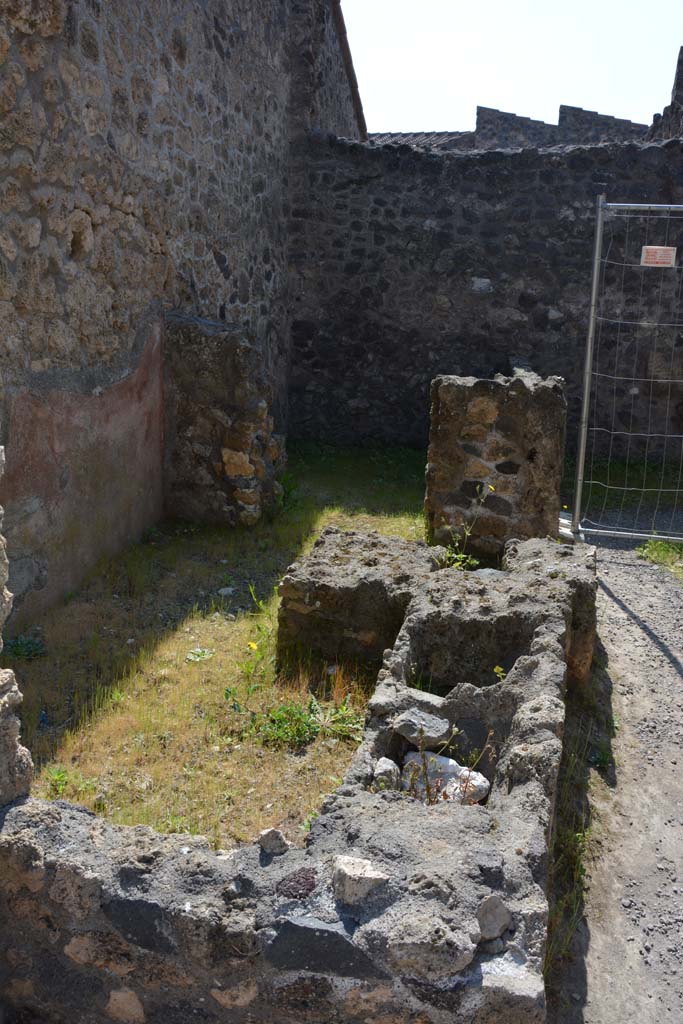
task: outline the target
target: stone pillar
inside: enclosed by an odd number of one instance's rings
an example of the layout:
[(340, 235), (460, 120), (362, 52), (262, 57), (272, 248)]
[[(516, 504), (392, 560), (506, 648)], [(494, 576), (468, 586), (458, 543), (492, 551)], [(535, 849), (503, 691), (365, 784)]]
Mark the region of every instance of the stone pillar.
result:
[(448, 545), (457, 537), (468, 553), (490, 557), (500, 556), (507, 540), (558, 535), (566, 421), (566, 402), (561, 378), (553, 377), (544, 380), (531, 372), (517, 370), (514, 376), (479, 379), (472, 377), (439, 376), (431, 384), (431, 415), (425, 508), (431, 540)]
[[(20, 723), (16, 712), (22, 701), (22, 697), (17, 685), (14, 673), (8, 670), (0, 670), (0, 807), (11, 802), (19, 797), (28, 795), (33, 774), (33, 766), (29, 752), (19, 743)], [(5, 538), (0, 535), (0, 631), (11, 610), (12, 604), (12, 596), (7, 589), (8, 567)], [(0, 448), (0, 477), (3, 473), (5, 464), (4, 448)], [(3, 511), (0, 507), (0, 530), (2, 526)], [(0, 651), (3, 645), (0, 637)]]
[(273, 420), (269, 412), (273, 401), (273, 388), (261, 354), (242, 328), (175, 312), (168, 315), (165, 344), (165, 405), (166, 409), (165, 504), (168, 514), (198, 521), (250, 526), (259, 521), (264, 511), (275, 505), (283, 490), (275, 478), (284, 458), (284, 440), (273, 432)]

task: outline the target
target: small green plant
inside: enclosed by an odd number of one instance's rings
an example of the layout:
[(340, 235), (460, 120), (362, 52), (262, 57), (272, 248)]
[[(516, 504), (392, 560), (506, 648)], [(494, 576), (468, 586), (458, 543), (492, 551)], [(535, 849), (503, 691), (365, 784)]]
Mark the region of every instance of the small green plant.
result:
[(346, 697), (338, 706), (332, 703), (320, 704), (315, 696), (311, 695), (306, 703), (296, 700), (285, 701), (261, 714), (254, 713), (234, 698), (231, 691), (234, 711), (239, 707), (241, 713), (248, 712), (251, 716), (252, 726), (265, 745), (298, 751), (319, 737), (359, 742), (362, 737), (364, 715), (353, 707)]
[(32, 660), (44, 656), (47, 652), (45, 644), (42, 638), (34, 635), (22, 634), (9, 639), (4, 642), (4, 654), (15, 659)]
[(295, 751), (304, 747), (315, 740), (320, 730), (320, 724), (309, 703), (307, 707), (296, 701), (288, 701), (268, 710), (257, 724), (257, 731), (266, 746), (285, 747)]
[(319, 811), (311, 811), (305, 818), (301, 826), (301, 828), (304, 834), (308, 834), (310, 831), (313, 823), (319, 816)]
[(611, 746), (609, 740), (601, 740), (591, 754), (590, 761), (597, 770), (602, 773), (607, 772), (614, 762), (611, 751)]
[(500, 664), (493, 667), (493, 671), (499, 681), (501, 682), (505, 679), (507, 674), (504, 668)]
[(654, 539), (649, 540), (637, 549), (638, 557), (666, 567), (679, 579), (683, 581), (683, 544)]
[(208, 648), (197, 647), (190, 650), (186, 656), (185, 661), (187, 662), (194, 663), (207, 661), (215, 655), (215, 650)]
[(446, 549), (446, 554), (442, 563), (442, 568), (451, 568), (461, 571), (472, 571), (477, 569), (480, 564), (478, 560), (464, 551), (464, 544), (457, 535), (453, 534), (453, 539)]
[(253, 613), (257, 618), (254, 638), (247, 643), (248, 656), (237, 664), (246, 681), (251, 685), (265, 681), (271, 673), (275, 665), (274, 638), (275, 625), (273, 612), (266, 602), (257, 596), (254, 585), (250, 583), (249, 590), (255, 608)]
[(451, 541), (446, 550), (446, 554), (442, 563), (442, 568), (453, 568), (459, 571), (472, 571), (478, 568), (480, 564), (479, 560), (475, 558), (467, 552), (467, 547), (484, 504), (490, 493), (495, 492), (495, 487), (489, 483), (486, 489), (483, 483), (477, 486), (477, 496), (475, 504), (474, 514), (469, 521), (463, 520), (461, 527), (461, 533), (451, 530)]
[(57, 765), (47, 769), (46, 773), (50, 794), (53, 798), (57, 798), (63, 795), (69, 783), (69, 778), (67, 770), (63, 766)]
[(362, 737), (365, 716), (351, 705), (348, 696), (338, 705), (330, 704), (321, 706), (313, 696), (309, 704), (318, 722), (320, 735), (326, 737), (359, 742)]

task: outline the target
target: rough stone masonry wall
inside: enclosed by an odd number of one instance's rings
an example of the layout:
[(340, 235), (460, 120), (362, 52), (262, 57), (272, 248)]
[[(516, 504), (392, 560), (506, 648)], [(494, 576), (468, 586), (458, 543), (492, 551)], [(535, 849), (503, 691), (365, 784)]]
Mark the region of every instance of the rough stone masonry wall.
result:
[(181, 518), (232, 525), (254, 525), (283, 491), (275, 478), (284, 456), (283, 438), (273, 433), (273, 390), (255, 341), (242, 330), (223, 323), (185, 315), (168, 314), (166, 335), (164, 407), (166, 443), (166, 460), (164, 476), (166, 506)]
[(552, 124), (487, 107), (478, 107), (475, 133), (470, 145), (456, 148), (493, 149), (544, 147), (563, 145), (581, 145), (637, 139), (645, 136), (649, 126), (580, 108), (560, 105), (557, 125)]
[[(0, 361), (3, 388), (0, 431), (8, 452), (8, 470), (2, 489), (12, 561), (11, 585), (27, 617), (75, 585), (97, 558), (114, 551), (160, 515), (162, 499), (161, 309), (178, 308), (241, 328), (260, 352), (272, 397), (269, 413), (284, 424), (289, 328), (286, 248), (292, 140), (306, 127), (326, 127), (355, 138), (359, 131), (330, 6), (320, 0), (205, 0), (100, 3), (89, 0), (48, 0), (40, 4), (1, 0), (0, 13)], [(300, 63), (311, 58), (315, 74), (299, 74)], [(307, 40), (306, 55), (297, 48), (303, 32)]]
[(566, 407), (561, 380), (554, 378), (545, 381), (533, 374), (519, 372), (510, 379), (499, 375), (490, 380), (445, 376), (436, 378), (431, 385), (430, 433), (426, 477), (425, 515), (430, 536), (438, 543), (448, 545), (457, 540), (462, 554), (501, 557), (507, 541), (537, 537), (557, 537), (560, 512), (560, 488), (563, 475)]
[[(18, 712), (22, 699), (14, 674), (11, 670), (2, 669), (0, 673), (0, 807), (28, 795), (33, 775), (33, 767), (30, 754), (19, 742), (20, 726)], [(1, 632), (12, 606), (12, 596), (6, 587), (9, 570), (5, 539), (0, 534), (0, 652), (2, 648), (2, 639)], [(4, 472), (5, 460), (4, 449), (0, 447), (0, 478)], [(3, 523), (3, 511), (0, 507), (0, 531)]]
[[(298, 305), (293, 324), (290, 435), (353, 443), (369, 440), (425, 446), (427, 438), (429, 381), (441, 374), (487, 376), (525, 365), (541, 375), (566, 378), (569, 409), (568, 440), (573, 445), (577, 423), (590, 285), (596, 195), (605, 191), (611, 201), (683, 203), (683, 141), (648, 145), (632, 143), (538, 151), (436, 154), (400, 146), (372, 147), (329, 139), (310, 139), (310, 175), (294, 211), (294, 251), (299, 271)], [(670, 433), (680, 433), (683, 409), (669, 408)], [(630, 408), (629, 395), (618, 396)]]
[[(324, 638), (331, 607), (314, 596), (336, 586), (336, 618), (357, 634), (367, 625), (364, 597), (372, 589), (378, 618), (385, 612), (388, 642), (361, 747), (341, 787), (327, 799), (302, 850), (289, 848), (278, 833), (229, 852), (212, 853), (202, 838), (158, 835), (146, 828), (114, 828), (87, 811), (59, 802), (20, 800), (0, 811), (0, 1008), (5, 1024), (103, 1024), (184, 1024), (193, 1018), (214, 1024), (315, 1024), (544, 1024), (545, 1006), (542, 969), (547, 927), (547, 865), (561, 752), (567, 672), (575, 683), (587, 679), (595, 633), (595, 550), (534, 540), (508, 548), (506, 572), (463, 573), (428, 565), (424, 546), (392, 545), (388, 539), (327, 530), (314, 553), (300, 562), (289, 579)], [(478, 746), (490, 793), (485, 804), (473, 803), (466, 793), (427, 805), (410, 788), (397, 791), (397, 776), (404, 759), (416, 753), (419, 732), (464, 762)], [(403, 623), (393, 614), (401, 592), (405, 594)]]

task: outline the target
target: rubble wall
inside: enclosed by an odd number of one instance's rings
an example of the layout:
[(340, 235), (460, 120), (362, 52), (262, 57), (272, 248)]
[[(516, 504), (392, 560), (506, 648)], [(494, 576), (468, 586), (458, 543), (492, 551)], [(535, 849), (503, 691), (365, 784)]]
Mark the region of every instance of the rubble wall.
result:
[[(160, 371), (149, 371), (150, 337), (139, 339), (152, 318), (160, 325), (160, 310), (180, 308), (210, 319), (239, 325), (257, 346), (269, 393), (269, 414), (284, 425), (289, 335), (287, 268), (287, 219), (293, 139), (305, 128), (321, 126), (357, 138), (359, 129), (332, 10), (323, 0), (206, 0), (95, 3), (90, 0), (49, 0), (38, 5), (6, 0), (0, 4), (0, 361), (3, 388), (0, 433), (7, 448), (8, 472), (0, 494), (7, 509), (12, 586), (23, 614), (30, 616), (65, 591), (102, 555), (136, 535), (159, 515), (161, 458), (157, 425), (162, 421)], [(29, 476), (28, 466), (53, 459), (44, 439), (58, 448), (57, 484), (51, 464)], [(123, 401), (129, 418), (128, 438), (122, 438), (119, 412)], [(61, 560), (41, 548), (46, 532)], [(298, 45), (302, 31), (306, 36), (305, 54)]]
[[(351, 444), (370, 440), (426, 446), (428, 432), (429, 382), (441, 373), (485, 377), (523, 365), (542, 376), (561, 376), (567, 381), (569, 448), (576, 437), (589, 298), (596, 195), (605, 192), (611, 201), (683, 203), (682, 141), (659, 144), (630, 143), (548, 150), (439, 154), (398, 146), (369, 146), (313, 137), (307, 191), (295, 205), (292, 229), (294, 257), (298, 272), (298, 307), (293, 324), (290, 433), (294, 436)], [(681, 433), (683, 409), (667, 406), (664, 394), (661, 415), (669, 417), (669, 433)], [(616, 393), (617, 407), (630, 415), (631, 397), (624, 388)]]
[(275, 477), (284, 457), (284, 439), (273, 432), (274, 422), (272, 414), (273, 388), (265, 371), (255, 341), (241, 328), (189, 315), (169, 314), (166, 318), (166, 332), (164, 409), (166, 430), (164, 481), (164, 504), (169, 514), (192, 520), (233, 525), (254, 525), (283, 492)]
[(563, 145), (582, 145), (643, 139), (648, 129), (647, 125), (637, 123), (577, 107), (560, 105), (557, 125), (486, 107), (477, 107), (476, 128), (472, 148), (485, 150), (498, 149), (547, 147)]
[(431, 384), (430, 432), (424, 508), (429, 535), (438, 543), (448, 545), (456, 541), (462, 554), (502, 556), (507, 540), (557, 536), (560, 509), (560, 488), (563, 475), (566, 407), (561, 381), (556, 378), (544, 380), (531, 373), (519, 372), (510, 378), (499, 376), (489, 380), (448, 376), (437, 377)]
[[(547, 932), (547, 869), (562, 741), (565, 684), (577, 636), (592, 651), (596, 620), (576, 622), (576, 601), (595, 610), (595, 549), (533, 540), (511, 548), (509, 570), (465, 573), (426, 564), (424, 548), (363, 534), (326, 530), (314, 555), (303, 558), (287, 580), (324, 634), (332, 605), (315, 600), (315, 594), (336, 586), (338, 620), (345, 615), (349, 631), (367, 626), (364, 596), (373, 587), (379, 615), (392, 622), (395, 600), (405, 591), (404, 621), (380, 671), (363, 739), (343, 784), (327, 798), (302, 850), (288, 846), (281, 835), (262, 834), (259, 842), (215, 854), (201, 838), (111, 826), (82, 808), (24, 798), (0, 810), (0, 1008), (5, 1024), (120, 1021), (126, 1024), (184, 1024), (190, 1016), (218, 1024), (318, 1021), (359, 1024), (545, 1024), (542, 966)], [(449, 799), (424, 798), (409, 785), (399, 789), (399, 773), (428, 743), (457, 758), (465, 780)], [(482, 791), (468, 796), (469, 779), (476, 775)], [(478, 772), (463, 767), (475, 758)], [(404, 578), (397, 570), (406, 555)]]

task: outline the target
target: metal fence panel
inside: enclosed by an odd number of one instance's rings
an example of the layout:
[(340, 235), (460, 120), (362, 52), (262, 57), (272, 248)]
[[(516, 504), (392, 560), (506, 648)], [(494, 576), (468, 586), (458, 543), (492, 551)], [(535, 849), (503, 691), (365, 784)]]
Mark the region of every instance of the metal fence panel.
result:
[(572, 526), (573, 533), (683, 541), (683, 206), (608, 203), (605, 196), (598, 197), (590, 310)]

